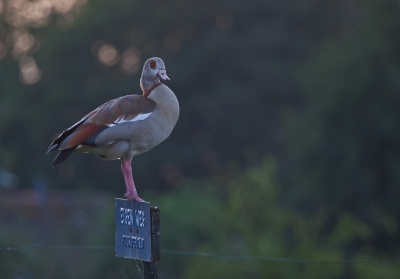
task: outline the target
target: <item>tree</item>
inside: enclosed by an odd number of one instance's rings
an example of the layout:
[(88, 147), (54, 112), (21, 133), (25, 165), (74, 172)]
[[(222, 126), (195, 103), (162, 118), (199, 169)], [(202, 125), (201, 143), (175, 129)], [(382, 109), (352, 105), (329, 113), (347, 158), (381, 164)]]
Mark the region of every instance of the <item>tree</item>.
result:
[(398, 227), (400, 206), (396, 198), (400, 195), (399, 182), (400, 159), (399, 154), (400, 128), (400, 94), (400, 67), (397, 50), (400, 46), (399, 37), (395, 34), (400, 25), (399, 9), (398, 4), (393, 1), (367, 1), (362, 8), (362, 18), (359, 28), (345, 34), (341, 40), (328, 40), (320, 46), (314, 57), (298, 73), (305, 106), (292, 114), (287, 114), (286, 140), (289, 151), (285, 161), (287, 167), (284, 172), (287, 176), (286, 201), (295, 208), (314, 216), (319, 215), (321, 210), (329, 213), (320, 235), (333, 235), (342, 214), (352, 214), (364, 222), (372, 231), (368, 238), (353, 237), (342, 250), (346, 257), (352, 257), (370, 246), (377, 253), (396, 255), (400, 244)]

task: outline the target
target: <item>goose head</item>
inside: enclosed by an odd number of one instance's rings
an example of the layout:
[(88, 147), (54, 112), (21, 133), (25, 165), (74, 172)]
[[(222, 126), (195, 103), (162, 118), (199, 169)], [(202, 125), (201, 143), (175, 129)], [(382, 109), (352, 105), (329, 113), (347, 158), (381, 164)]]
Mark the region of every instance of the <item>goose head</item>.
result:
[(158, 81), (158, 83), (160, 78), (163, 81), (169, 82), (170, 80), (166, 73), (166, 70), (165, 65), (162, 59), (157, 57), (155, 57), (148, 59), (145, 63), (143, 69), (141, 79), (145, 79)]

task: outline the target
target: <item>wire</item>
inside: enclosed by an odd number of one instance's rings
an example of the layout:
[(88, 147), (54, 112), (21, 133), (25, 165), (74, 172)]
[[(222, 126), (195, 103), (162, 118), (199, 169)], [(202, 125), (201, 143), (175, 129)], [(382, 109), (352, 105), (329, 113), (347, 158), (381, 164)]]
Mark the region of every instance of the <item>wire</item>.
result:
[[(224, 260), (247, 261), (267, 261), (288, 263), (317, 264), (366, 264), (400, 268), (400, 265), (391, 263), (368, 260), (315, 260), (297, 259), (289, 258), (267, 257), (241, 256), (235, 256), (215, 254), (210, 253), (194, 252), (175, 251), (173, 250), (163, 249), (160, 251), (164, 254), (187, 256), (204, 257)], [(18, 251), (26, 249), (33, 249), (37, 248), (44, 249), (75, 250), (114, 250), (115, 246), (62, 246), (58, 245), (36, 244), (27, 244), (20, 246), (14, 247), (0, 248), (0, 251)]]
[(0, 251), (17, 251), (32, 248), (52, 249), (69, 250), (109, 250), (114, 249), (114, 246), (61, 246), (57, 245), (37, 244), (28, 244), (20, 246), (14, 247), (1, 248)]
[(252, 261), (265, 261), (284, 262), (301, 263), (306, 264), (310, 263), (327, 264), (352, 264), (357, 263), (362, 264), (371, 264), (375, 265), (388, 266), (398, 268), (400, 268), (400, 265), (395, 264), (391, 263), (382, 262), (369, 260), (316, 260), (294, 259), (290, 258), (266, 257), (242, 256), (235, 256), (223, 255), (207, 253), (196, 253), (177, 251), (162, 249), (162, 253), (166, 254), (170, 254), (192, 256), (196, 256), (228, 260), (236, 260), (241, 261), (239, 260)]

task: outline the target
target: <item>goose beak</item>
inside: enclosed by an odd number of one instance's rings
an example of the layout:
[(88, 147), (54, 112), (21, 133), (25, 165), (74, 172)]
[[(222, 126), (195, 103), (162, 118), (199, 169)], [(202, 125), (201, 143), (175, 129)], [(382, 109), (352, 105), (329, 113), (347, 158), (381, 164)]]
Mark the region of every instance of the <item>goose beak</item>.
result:
[(165, 69), (161, 69), (158, 73), (159, 74), (157, 74), (160, 79), (164, 81), (169, 82), (170, 80), (166, 73), (166, 70)]

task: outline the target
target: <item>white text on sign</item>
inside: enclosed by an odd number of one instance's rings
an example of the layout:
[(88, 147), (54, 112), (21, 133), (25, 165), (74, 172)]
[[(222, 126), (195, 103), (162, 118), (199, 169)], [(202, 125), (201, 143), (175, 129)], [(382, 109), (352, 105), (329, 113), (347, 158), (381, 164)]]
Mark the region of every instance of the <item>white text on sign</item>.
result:
[(126, 225), (135, 225), (138, 227), (144, 227), (145, 225), (145, 215), (144, 211), (138, 210), (133, 210), (124, 208), (120, 208), (121, 218), (121, 224)]
[(122, 238), (122, 245), (125, 247), (129, 247), (143, 249), (144, 242), (144, 238), (123, 235)]

